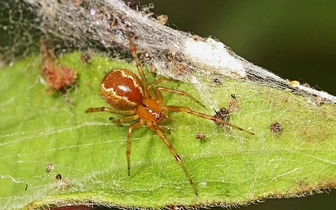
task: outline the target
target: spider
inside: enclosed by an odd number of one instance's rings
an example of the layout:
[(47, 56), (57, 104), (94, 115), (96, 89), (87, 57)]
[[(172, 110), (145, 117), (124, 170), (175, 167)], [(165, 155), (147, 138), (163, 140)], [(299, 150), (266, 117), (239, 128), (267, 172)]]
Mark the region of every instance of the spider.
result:
[(162, 139), (182, 169), (192, 188), (195, 194), (199, 195), (190, 175), (177, 152), (169, 141), (164, 133), (169, 133), (168, 129), (159, 124), (165, 117), (169, 121), (171, 120), (166, 112), (183, 112), (213, 121), (217, 123), (226, 125), (253, 135), (253, 133), (231, 124), (219, 118), (191, 110), (188, 107), (180, 106), (165, 105), (162, 91), (187, 97), (196, 103), (204, 107), (197, 99), (184, 91), (172, 89), (162, 86), (153, 87), (168, 79), (163, 77), (156, 80), (151, 83), (148, 83), (138, 57), (135, 45), (133, 43), (129, 34), (128, 35), (128, 39), (131, 53), (135, 60), (135, 64), (140, 78), (134, 73), (129, 70), (120, 68), (112, 70), (104, 76), (100, 86), (100, 92), (104, 100), (114, 108), (106, 107), (92, 108), (86, 109), (86, 113), (97, 112), (105, 112), (117, 114), (127, 115), (121, 118), (116, 121), (116, 125), (119, 126), (126, 122), (137, 121), (128, 127), (128, 135), (126, 151), (128, 176), (130, 176), (130, 161), (132, 137), (133, 130), (146, 126), (151, 130), (157, 134), (160, 139)]

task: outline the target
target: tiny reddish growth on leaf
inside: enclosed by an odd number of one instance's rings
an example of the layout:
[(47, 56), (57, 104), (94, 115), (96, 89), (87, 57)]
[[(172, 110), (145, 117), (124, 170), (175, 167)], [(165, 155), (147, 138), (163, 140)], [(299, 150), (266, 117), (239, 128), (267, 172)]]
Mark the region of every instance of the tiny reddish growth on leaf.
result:
[(75, 83), (77, 76), (76, 77), (76, 72), (71, 69), (66, 67), (53, 65), (49, 65), (44, 68), (42, 72), (42, 75), (45, 81), (50, 87), (55, 89), (57, 90), (61, 90), (65, 88), (70, 86)]
[(77, 76), (77, 72), (67, 67), (63, 66), (59, 66), (56, 61), (56, 57), (54, 53), (53, 45), (51, 41), (47, 41), (44, 37), (41, 37), (40, 42), (40, 49), (42, 57), (41, 66), (42, 66), (42, 70), (41, 74), (45, 82), (49, 87), (57, 90), (62, 91), (71, 86), (76, 82)]

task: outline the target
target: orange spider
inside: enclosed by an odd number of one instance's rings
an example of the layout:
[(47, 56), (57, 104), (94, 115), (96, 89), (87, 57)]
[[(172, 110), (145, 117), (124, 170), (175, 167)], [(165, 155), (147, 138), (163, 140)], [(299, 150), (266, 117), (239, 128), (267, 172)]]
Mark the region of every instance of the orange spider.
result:
[(107, 112), (117, 114), (128, 115), (117, 120), (116, 125), (119, 126), (123, 123), (137, 120), (138, 121), (128, 127), (128, 138), (126, 151), (128, 175), (130, 176), (130, 161), (132, 134), (132, 131), (145, 125), (159, 136), (164, 142), (181, 167), (190, 183), (195, 194), (198, 195), (197, 190), (179, 155), (165, 136), (164, 132), (169, 132), (168, 129), (160, 125), (161, 121), (166, 117), (169, 121), (169, 116), (167, 115), (167, 111), (176, 112), (183, 112), (213, 121), (222, 124), (226, 125), (253, 135), (255, 134), (216, 117), (194, 111), (184, 106), (178, 106), (164, 105), (164, 98), (161, 91), (164, 91), (184, 96), (189, 98), (193, 101), (205, 107), (196, 99), (194, 97), (183, 91), (167, 88), (168, 87), (159, 86), (153, 89), (154, 86), (168, 79), (165, 78), (160, 78), (149, 84), (148, 83), (136, 52), (136, 49), (129, 35), (128, 36), (131, 52), (135, 60), (137, 69), (140, 76), (140, 78), (132, 72), (126, 69), (115, 69), (106, 74), (101, 83), (100, 88), (101, 95), (106, 102), (114, 108), (114, 109), (106, 107), (92, 108), (87, 109), (86, 112)]

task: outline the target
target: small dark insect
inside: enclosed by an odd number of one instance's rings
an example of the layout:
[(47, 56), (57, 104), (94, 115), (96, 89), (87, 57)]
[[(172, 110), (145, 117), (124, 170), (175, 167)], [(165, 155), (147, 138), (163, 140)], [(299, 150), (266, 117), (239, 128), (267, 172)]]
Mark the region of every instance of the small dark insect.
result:
[(217, 78), (214, 78), (213, 81), (218, 85), (222, 85), (221, 81)]
[(204, 140), (206, 137), (206, 135), (202, 133), (197, 133), (195, 136), (196, 139)]
[(28, 188), (28, 183), (27, 185), (26, 183), (24, 191), (25, 189), (25, 192)]
[(61, 174), (56, 174), (55, 176), (55, 180), (61, 180), (62, 178)]
[(184, 165), (181, 158), (177, 152), (166, 137), (165, 133), (169, 133), (168, 129), (161, 125), (161, 121), (165, 119), (169, 119), (168, 112), (183, 112), (202, 118), (213, 121), (219, 124), (223, 124), (247, 133), (253, 135), (253, 133), (231, 124), (219, 118), (195, 111), (183, 106), (165, 105), (162, 92), (167, 92), (186, 97), (190, 100), (204, 107), (198, 100), (191, 95), (183, 91), (169, 88), (157, 85), (167, 80), (167, 78), (160, 78), (149, 84), (140, 63), (135, 46), (134, 45), (129, 34), (127, 34), (131, 52), (135, 60), (136, 65), (140, 78), (134, 73), (129, 70), (119, 68), (113, 70), (106, 74), (101, 83), (100, 88), (101, 95), (107, 103), (114, 108), (107, 107), (91, 108), (86, 110), (87, 113), (96, 112), (105, 112), (117, 114), (127, 115), (121, 118), (116, 121), (116, 125), (119, 126), (125, 122), (137, 121), (128, 127), (128, 137), (126, 151), (128, 176), (130, 176), (130, 161), (132, 137), (133, 130), (146, 126), (158, 135), (163, 141), (180, 166), (188, 180), (195, 194), (198, 195), (196, 188), (192, 180), (190, 175)]
[(276, 123), (271, 124), (270, 127), (271, 132), (278, 135), (281, 133), (282, 129), (280, 124), (276, 122)]
[(46, 165), (45, 171), (48, 173), (52, 170), (54, 169), (54, 165), (51, 163), (50, 163)]
[[(223, 107), (218, 110), (219, 111), (214, 110), (216, 114), (212, 117), (214, 117), (220, 119), (224, 121), (227, 121), (228, 120), (230, 115), (229, 116), (229, 111), (225, 108)], [(218, 122), (217, 124), (219, 124)]]

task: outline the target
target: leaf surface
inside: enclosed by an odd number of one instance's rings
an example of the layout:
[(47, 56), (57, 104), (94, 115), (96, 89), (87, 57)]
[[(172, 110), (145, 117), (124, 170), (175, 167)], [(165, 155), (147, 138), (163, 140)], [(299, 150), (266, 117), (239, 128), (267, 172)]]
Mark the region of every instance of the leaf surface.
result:
[[(127, 175), (126, 149), (128, 124), (118, 127), (108, 119), (112, 116), (116, 119), (121, 116), (104, 113), (85, 113), (86, 108), (107, 106), (99, 94), (99, 84), (105, 73), (114, 68), (126, 68), (135, 70), (134, 65), (115, 61), (110, 61), (101, 56), (94, 56), (90, 65), (81, 62), (79, 53), (65, 55), (61, 60), (62, 64), (78, 71), (78, 82), (67, 93), (61, 94), (56, 91), (46, 91), (47, 87), (40, 82), (39, 59), (35, 57), (16, 62), (13, 66), (1, 68), (0, 127), (0, 204), (4, 209), (33, 208), (71, 204), (92, 204), (123, 207), (146, 207), (157, 208), (174, 205), (195, 206), (217, 204), (227, 205), (242, 204), (268, 197), (287, 197), (336, 186), (336, 109), (334, 105), (317, 106), (314, 102), (314, 98), (306, 98), (287, 91), (260, 86), (246, 81), (237, 81), (221, 78), (221, 85), (215, 84), (211, 78), (201, 78), (208, 82), (208, 96), (201, 101), (207, 105), (217, 104), (226, 108), (232, 99), (230, 95), (235, 94), (238, 102), (239, 110), (231, 113), (229, 122), (256, 133), (255, 136), (230, 128), (217, 125), (211, 121), (182, 113), (170, 113), (171, 122), (162, 122), (172, 133), (166, 135), (182, 159), (196, 186), (199, 196), (195, 196), (191, 187), (183, 172), (161, 139), (146, 127), (134, 131), (133, 135), (131, 155), (131, 177)], [(164, 93), (166, 104), (187, 106), (194, 110), (214, 115), (214, 110), (196, 105), (186, 97)], [(196, 87), (188, 83), (168, 81), (161, 85), (185, 91), (201, 100)], [(282, 134), (276, 135), (270, 131), (270, 125), (277, 122), (282, 126)], [(197, 133), (205, 134), (205, 140), (194, 138)], [(46, 164), (51, 164), (55, 167), (50, 172), (46, 172)], [(157, 77), (146, 73), (151, 82)], [(62, 180), (55, 180), (55, 174), (61, 174)]]

